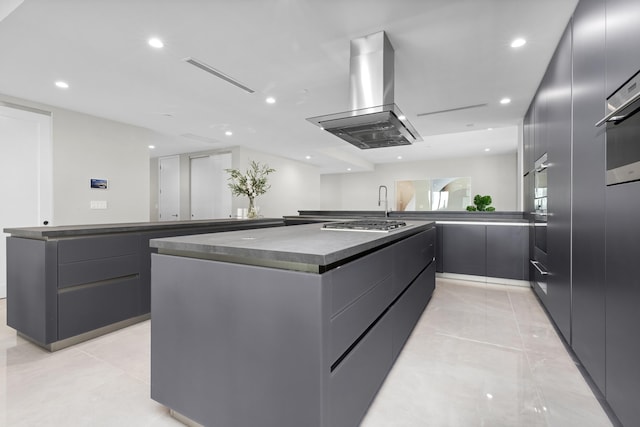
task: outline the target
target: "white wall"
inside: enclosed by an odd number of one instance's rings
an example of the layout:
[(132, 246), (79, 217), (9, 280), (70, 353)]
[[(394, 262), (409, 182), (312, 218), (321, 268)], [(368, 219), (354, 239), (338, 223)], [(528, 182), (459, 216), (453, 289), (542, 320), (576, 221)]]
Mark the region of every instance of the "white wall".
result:
[[(2, 95), (0, 100), (16, 104), (52, 112), (53, 168), (53, 217), (54, 225), (133, 222), (149, 221), (149, 160), (148, 147), (159, 135), (150, 130), (59, 108)], [(109, 178), (109, 190), (91, 190), (89, 184), (91, 178)], [(90, 204), (92, 200), (107, 202), (108, 209), (103, 210), (90, 210)]]
[(518, 209), (517, 156), (512, 154), (476, 157), (414, 162), (405, 162), (376, 165), (375, 170), (370, 172), (321, 175), (321, 193), (320, 210), (375, 210), (384, 209), (378, 206), (378, 186), (387, 185), (390, 210), (395, 204), (395, 181), (453, 177), (471, 177), (471, 194), (491, 195), (493, 201), (492, 206), (501, 211), (514, 211)]
[[(203, 152), (180, 154), (180, 212), (181, 218), (190, 218), (189, 161), (190, 156), (197, 156), (228, 152), (232, 152), (232, 167), (243, 171), (247, 170), (251, 161), (255, 161), (267, 164), (277, 171), (267, 177), (271, 187), (265, 194), (256, 198), (256, 204), (260, 209), (259, 214), (264, 217), (276, 218), (286, 215), (297, 215), (299, 209), (307, 209), (312, 210), (319, 209), (320, 203), (320, 175), (317, 167), (300, 162), (241, 147), (234, 147), (229, 149), (215, 150)], [(157, 220), (158, 168), (158, 158), (150, 160), (151, 188), (151, 197), (150, 216), (152, 220)], [(238, 208), (248, 208), (248, 198), (233, 196), (231, 215), (236, 213)]]

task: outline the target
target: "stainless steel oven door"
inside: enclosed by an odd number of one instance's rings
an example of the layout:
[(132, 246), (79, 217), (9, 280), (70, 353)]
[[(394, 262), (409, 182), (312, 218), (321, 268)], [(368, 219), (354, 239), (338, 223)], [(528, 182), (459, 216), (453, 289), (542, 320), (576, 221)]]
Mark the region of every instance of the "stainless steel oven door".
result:
[(606, 101), (607, 116), (598, 122), (596, 127), (606, 123), (606, 185), (613, 185), (640, 180), (640, 114), (637, 114), (640, 109), (640, 72), (638, 72), (621, 87), (612, 94)]

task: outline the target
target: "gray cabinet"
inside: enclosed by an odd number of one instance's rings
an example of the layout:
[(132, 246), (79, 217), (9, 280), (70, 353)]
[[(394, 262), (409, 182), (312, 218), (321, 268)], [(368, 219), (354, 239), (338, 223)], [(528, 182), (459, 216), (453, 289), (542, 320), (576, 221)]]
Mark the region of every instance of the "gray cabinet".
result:
[(528, 276), (529, 265), (528, 254), (528, 227), (514, 226), (496, 226), (488, 225), (486, 228), (486, 276), (519, 280), (525, 280)]
[(97, 334), (148, 318), (150, 307), (150, 254), (149, 239), (156, 237), (175, 236), (282, 225), (281, 220), (266, 220), (250, 221), (214, 221), (197, 226), (190, 222), (153, 226), (149, 231), (143, 223), (141, 231), (126, 231), (116, 225), (113, 234), (98, 229), (98, 234), (86, 235), (82, 227), (74, 227), (69, 233), (59, 228), (26, 229), (12, 229), (19, 234), (23, 230), (30, 236), (50, 232), (60, 234), (52, 237), (41, 234), (41, 238), (7, 237), (7, 324), (36, 343), (50, 350), (55, 350), (92, 337)]
[(637, 259), (640, 252), (640, 227), (638, 227), (638, 212), (640, 212), (640, 183), (632, 182), (606, 188), (606, 349), (606, 398), (609, 403), (624, 426), (635, 426), (640, 424), (640, 406), (637, 401), (640, 394), (640, 369), (638, 369), (638, 359), (640, 355), (640, 335), (637, 330), (640, 323), (640, 264)]
[(236, 425), (332, 427), (358, 425), (426, 306), (435, 287), (435, 228), (430, 228), (365, 255), (353, 257), (338, 266), (318, 274), (160, 254), (152, 254), (153, 289), (151, 343), (151, 395), (153, 399), (203, 425)]
[(442, 247), (443, 271), (469, 275), (486, 276), (486, 230), (484, 225), (445, 224), (440, 226), (442, 227)]
[(529, 228), (527, 224), (499, 225), (471, 224), (459, 224), (438, 224), (437, 252), (441, 254), (438, 258), (438, 272), (490, 277), (503, 279), (524, 280), (529, 280)]
[(547, 181), (548, 187), (547, 257), (547, 267), (551, 274), (547, 278), (547, 307), (560, 331), (570, 343), (571, 303), (571, 192), (572, 149), (571, 128), (572, 104), (571, 100), (572, 86), (572, 61), (571, 46), (572, 26), (570, 22), (563, 35), (553, 56), (546, 73), (544, 90), (555, 95), (548, 98), (546, 119), (548, 155)]
[(572, 315), (571, 344), (574, 351), (600, 390), (605, 392), (605, 323), (605, 226), (605, 130), (594, 126), (605, 114), (604, 102), (605, 96), (605, 0), (582, 0), (575, 11), (573, 31), (573, 84), (581, 89), (573, 92), (573, 164), (572, 197), (573, 209), (572, 232)]
[(636, 0), (606, 0), (606, 96), (610, 95), (636, 73), (640, 68), (640, 30), (637, 19), (640, 15), (640, 3)]

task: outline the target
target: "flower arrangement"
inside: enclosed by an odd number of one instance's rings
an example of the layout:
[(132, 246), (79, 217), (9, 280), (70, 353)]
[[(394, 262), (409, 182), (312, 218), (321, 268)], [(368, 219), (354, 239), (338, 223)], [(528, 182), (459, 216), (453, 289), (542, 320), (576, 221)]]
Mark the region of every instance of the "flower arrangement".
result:
[(228, 185), (232, 192), (236, 196), (247, 196), (249, 200), (248, 218), (253, 218), (257, 217), (257, 212), (254, 203), (256, 197), (265, 193), (270, 187), (267, 181), (267, 176), (276, 170), (271, 168), (266, 164), (261, 164), (255, 161), (251, 161), (249, 167), (244, 174), (239, 169), (224, 169), (229, 175), (228, 181), (232, 181)]

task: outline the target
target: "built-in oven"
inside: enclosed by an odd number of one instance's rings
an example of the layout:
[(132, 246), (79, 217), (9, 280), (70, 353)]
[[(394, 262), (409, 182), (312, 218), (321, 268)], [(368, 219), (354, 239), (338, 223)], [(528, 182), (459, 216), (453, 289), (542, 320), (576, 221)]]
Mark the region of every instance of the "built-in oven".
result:
[(640, 86), (640, 70), (609, 97), (606, 101), (607, 114), (596, 126), (606, 123), (606, 184), (610, 186), (640, 180), (640, 142), (637, 137), (640, 133)]
[(547, 152), (535, 162), (535, 166), (533, 171), (534, 177), (534, 191), (533, 195), (534, 199), (533, 226), (533, 253), (530, 262), (534, 268), (533, 275), (534, 279), (533, 281), (542, 292), (546, 294), (547, 290), (547, 284), (546, 277), (548, 276), (547, 263), (547, 169), (549, 164)]

